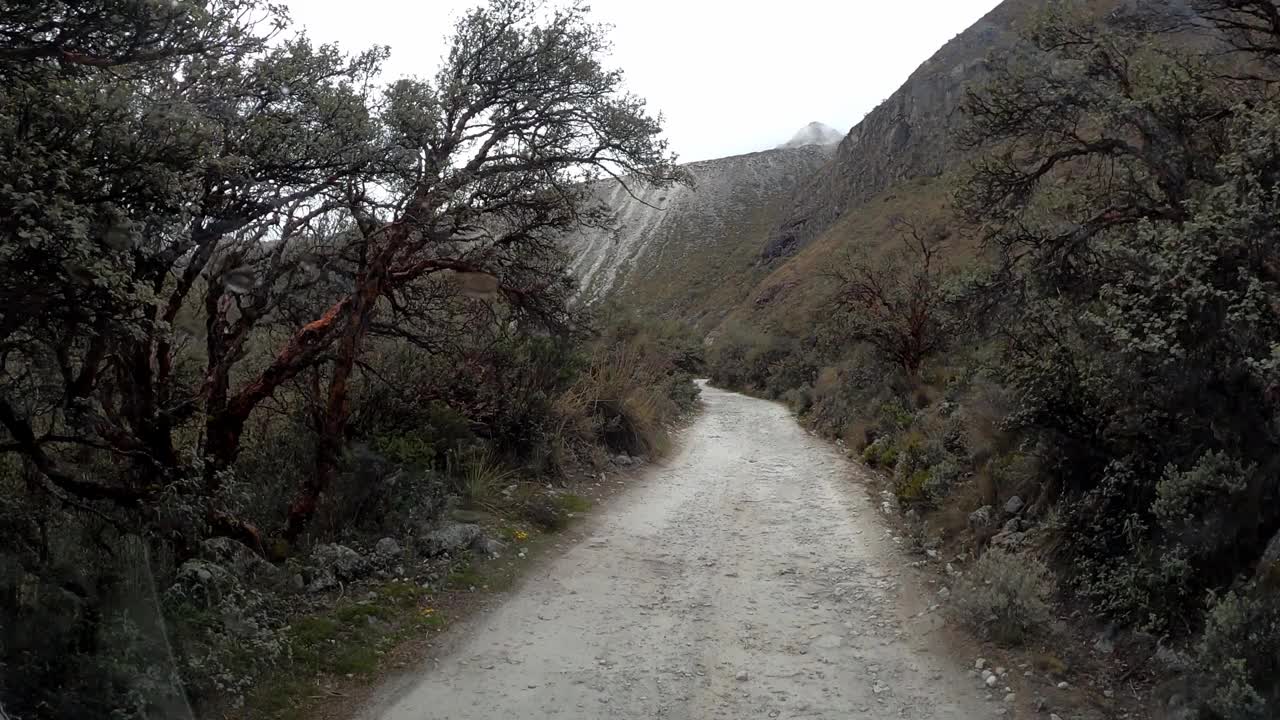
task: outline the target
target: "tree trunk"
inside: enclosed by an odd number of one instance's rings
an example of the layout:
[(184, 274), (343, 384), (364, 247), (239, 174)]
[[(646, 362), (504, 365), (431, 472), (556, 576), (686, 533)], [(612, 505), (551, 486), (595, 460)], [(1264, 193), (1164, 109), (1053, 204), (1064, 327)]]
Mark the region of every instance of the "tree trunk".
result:
[(381, 289), (381, 274), (373, 271), (365, 277), (354, 298), (353, 311), (338, 346), (327, 398), (317, 429), (318, 435), (314, 472), (301, 478), (290, 506), (283, 536), (291, 544), (304, 532), (318, 508), (321, 497), (334, 483), (337, 478), (350, 408), (349, 397), (350, 380)]

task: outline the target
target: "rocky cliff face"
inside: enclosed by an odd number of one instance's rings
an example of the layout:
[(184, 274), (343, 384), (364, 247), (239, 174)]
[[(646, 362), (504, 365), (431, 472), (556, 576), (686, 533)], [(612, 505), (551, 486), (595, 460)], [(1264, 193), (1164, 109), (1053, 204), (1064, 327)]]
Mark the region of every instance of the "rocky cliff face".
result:
[(611, 298), (623, 300), (634, 297), (648, 312), (662, 317), (697, 307), (695, 320), (724, 311), (743, 298), (753, 283), (748, 282), (758, 251), (789, 206), (791, 194), (829, 160), (832, 147), (808, 145), (688, 164), (692, 185), (661, 189), (635, 188), (634, 198), (616, 181), (599, 181), (592, 191), (616, 212), (616, 230), (577, 230), (564, 240), (573, 258), (571, 269), (580, 281), (580, 300), (589, 303)]
[(995, 48), (1011, 44), (1016, 22), (1040, 3), (1023, 0), (1008, 0), (947, 44), (909, 77), (903, 86), (864, 118), (841, 142), (834, 159), (798, 190), (788, 214), (761, 251), (765, 259), (790, 256), (824, 232), (843, 214), (903, 179), (940, 175), (957, 160), (952, 134), (959, 122), (958, 109), (967, 86), (982, 81), (986, 72), (986, 57)]
[[(987, 80), (991, 53), (1014, 48), (1019, 32), (1046, 4), (1037, 0), (1006, 0), (972, 26), (959, 34), (916, 70), (897, 91), (870, 113), (843, 139), (833, 160), (797, 191), (792, 207), (760, 252), (766, 260), (791, 256), (831, 227), (841, 216), (904, 180), (935, 177), (960, 166), (963, 160), (956, 147), (955, 134), (962, 121), (960, 109), (966, 90)], [(1068, 5), (1075, 10), (1097, 18), (1118, 19), (1135, 12), (1157, 12), (1161, 14), (1194, 15), (1193, 4), (1185, 0), (1075, 0)]]

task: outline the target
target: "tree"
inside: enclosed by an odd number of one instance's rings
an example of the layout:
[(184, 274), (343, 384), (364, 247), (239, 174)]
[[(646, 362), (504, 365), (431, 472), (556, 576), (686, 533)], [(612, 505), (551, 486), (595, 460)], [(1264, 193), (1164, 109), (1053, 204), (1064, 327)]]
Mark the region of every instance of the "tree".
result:
[(998, 59), (989, 83), (969, 93), (964, 108), (970, 122), (960, 137), (963, 146), (982, 153), (974, 160), (972, 180), (959, 190), (960, 204), (970, 220), (989, 229), (987, 242), (1002, 249), (1010, 262), (1034, 255), (1027, 263), (1043, 279), (1064, 289), (1092, 290), (1101, 266), (1092, 241), (1111, 231), (1147, 222), (1180, 222), (1186, 219), (1187, 203), (1201, 186), (1221, 182), (1214, 162), (1225, 142), (1231, 97), (1248, 96), (1241, 84), (1212, 71), (1204, 57), (1172, 51), (1167, 37), (1114, 20), (1114, 27), (1077, 18), (1055, 5), (1028, 35), (1026, 44)]
[(834, 299), (837, 306), (849, 312), (852, 322), (850, 338), (870, 344), (882, 355), (898, 366), (911, 379), (916, 380), (926, 359), (941, 348), (944, 342), (944, 274), (937, 262), (938, 253), (945, 248), (945, 232), (942, 228), (922, 229), (902, 217), (892, 220), (891, 228), (902, 242), (902, 248), (878, 261), (861, 259), (851, 263), (849, 268), (834, 273), (833, 277), (839, 286)]
[[(144, 2), (26, 5), (5, 11), (0, 73), (4, 77), (3, 154), (3, 255), (0, 264), (2, 389), (0, 418), (11, 440), (5, 450), (22, 454), (57, 491), (75, 499), (111, 502), (135, 521), (145, 521), (158, 498), (190, 476), (191, 454), (176, 444), (193, 422), (225, 412), (218, 403), (256, 320), (269, 310), (268, 281), (247, 287), (242, 280), (256, 264), (284, 277), (283, 256), (260, 241), (272, 234), (279, 249), (333, 203), (341, 179), (356, 176), (367, 163), (373, 130), (365, 93), (381, 51), (346, 59), (333, 48), (314, 48), (305, 38), (273, 43), (286, 19), (276, 7), (234, 0), (201, 6)], [(196, 358), (192, 332), (174, 325), (202, 290), (208, 316), (205, 358)], [(250, 534), (211, 505), (208, 519), (228, 533)], [(217, 493), (213, 472), (204, 504)], [(224, 324), (218, 316), (235, 311), (236, 323)], [(203, 359), (203, 374), (188, 367)]]
[[(434, 83), (399, 81), (387, 94), (386, 126), (392, 158), (381, 179), (391, 193), (389, 201), (364, 192), (351, 203), (361, 244), (354, 288), (304, 331), (332, 333), (336, 343), (315, 474), (304, 478), (290, 511), (286, 537), (298, 535), (336, 472), (348, 408), (348, 383), (381, 297), (395, 305), (406, 289), (433, 273), (450, 272), (494, 277), (497, 288), (514, 307), (529, 309), (559, 277), (533, 286), (513, 283), (531, 262), (545, 271), (555, 267), (556, 238), (572, 224), (605, 222), (603, 206), (588, 206), (584, 181), (604, 173), (624, 182), (669, 183), (676, 179), (673, 158), (667, 154), (658, 123), (644, 112), (643, 101), (620, 92), (622, 73), (602, 68), (599, 57), (608, 48), (603, 28), (587, 22), (585, 5), (572, 5), (543, 17), (539, 4), (524, 0), (503, 0), (465, 15), (456, 26), (452, 48)], [(288, 375), (296, 364), (294, 345), (289, 345), (263, 374)], [(239, 428), (230, 425), (218, 430), (233, 438)]]
[(1280, 60), (1280, 7), (1272, 0), (1197, 0), (1192, 4), (1197, 14), (1191, 25), (1203, 28), (1207, 27), (1221, 33), (1233, 49), (1244, 57), (1247, 62), (1259, 62), (1270, 66), (1270, 71), (1274, 72)]
[(0, 421), (7, 435), (1, 449), (24, 457), (47, 488), (72, 502), (106, 503), (128, 524), (153, 525), (157, 503), (176, 497), (206, 509), (199, 527), (171, 528), (175, 539), (215, 531), (256, 544), (256, 531), (239, 520), (222, 487), (233, 472), (246, 422), (268, 400), (306, 372), (324, 395), (316, 414), (319, 437), (315, 475), (304, 474), (284, 529), (291, 538), (302, 531), (334, 474), (347, 422), (349, 387), (368, 337), (430, 321), (416, 312), (439, 307), (439, 279), (448, 275), (501, 300), (503, 317), (555, 321), (568, 287), (554, 235), (572, 223), (606, 221), (601, 208), (585, 205), (582, 182), (603, 172), (635, 182), (668, 182), (676, 177), (671, 157), (642, 101), (621, 91), (622, 75), (601, 65), (606, 37), (580, 4), (553, 11), (523, 0), (496, 0), (459, 20), (444, 66), (433, 82), (401, 80), (379, 94), (371, 82), (386, 51), (377, 49), (350, 58), (300, 37), (278, 40), (289, 19), (280, 8), (253, 0), (218, 0), (207, 5), (104, 0), (98, 3), (25, 5), (0, 11), (0, 161), (3, 246), (0, 258)]
[[(1020, 401), (1007, 423), (1035, 442), (1052, 485), (1068, 496), (1066, 548), (1081, 592), (1106, 614), (1168, 630), (1195, 630), (1205, 590), (1226, 587), (1255, 562), (1277, 527), (1277, 403), (1265, 370), (1280, 340), (1280, 257), (1275, 232), (1278, 119), (1272, 101), (1279, 77), (1268, 69), (1264, 28), (1256, 24), (1274, 3), (1208, 2), (1197, 18), (1112, 17), (1106, 24), (1083, 24), (1059, 11), (1048, 13), (1019, 54), (997, 63), (992, 84), (969, 97), (971, 147), (984, 151), (960, 196), (971, 219), (987, 229), (986, 240), (1002, 254), (1004, 376)], [(1222, 48), (1250, 48), (1250, 72), (1240, 72), (1241, 60)], [(1238, 32), (1242, 23), (1254, 28), (1243, 42)], [(1188, 35), (1188, 21), (1209, 34)]]

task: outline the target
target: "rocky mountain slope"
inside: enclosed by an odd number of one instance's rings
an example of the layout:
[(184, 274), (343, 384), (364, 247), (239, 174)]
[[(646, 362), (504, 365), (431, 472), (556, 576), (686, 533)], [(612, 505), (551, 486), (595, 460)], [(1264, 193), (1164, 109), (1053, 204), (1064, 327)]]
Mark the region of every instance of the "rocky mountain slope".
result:
[[(625, 300), (652, 314), (690, 320), (709, 334), (727, 317), (767, 324), (794, 322), (824, 296), (822, 275), (851, 253), (874, 254), (894, 242), (891, 220), (907, 216), (921, 223), (949, 220), (952, 175), (965, 165), (955, 137), (962, 122), (960, 107), (967, 89), (985, 81), (990, 54), (1011, 49), (1021, 27), (1044, 7), (1033, 0), (1006, 0), (923, 63), (896, 92), (872, 111), (834, 147), (805, 144), (831, 137), (830, 128), (814, 122), (777, 150), (689, 165), (699, 187), (646, 192), (638, 203), (614, 183), (600, 183), (597, 191), (619, 213), (616, 233), (576, 233), (569, 241), (586, 302), (611, 297)], [(1080, 0), (1075, 9), (1101, 17), (1134, 0)], [(955, 246), (958, 257), (970, 253), (974, 248)], [(1158, 0), (1180, 6), (1183, 0)]]
[[(581, 283), (582, 301), (590, 303), (610, 298), (635, 304), (657, 316), (678, 316), (707, 330), (740, 301), (765, 271), (754, 266), (759, 250), (790, 205), (793, 191), (826, 163), (832, 148), (811, 144), (689, 164), (686, 168), (693, 183), (664, 189), (634, 188), (635, 196), (613, 179), (596, 183), (592, 191), (617, 213), (615, 231), (579, 230), (565, 239), (573, 259), (571, 268)], [(739, 278), (739, 282), (722, 282), (728, 277)]]
[(865, 117), (841, 142), (834, 159), (800, 188), (786, 217), (761, 251), (765, 259), (789, 256), (821, 235), (844, 213), (906, 178), (937, 176), (953, 164), (957, 155), (952, 133), (960, 120), (957, 110), (969, 84), (982, 81), (986, 70), (986, 57), (994, 49), (1010, 45), (1015, 23), (1038, 3), (1012, 0), (1006, 1), (940, 49), (908, 78), (902, 87)]

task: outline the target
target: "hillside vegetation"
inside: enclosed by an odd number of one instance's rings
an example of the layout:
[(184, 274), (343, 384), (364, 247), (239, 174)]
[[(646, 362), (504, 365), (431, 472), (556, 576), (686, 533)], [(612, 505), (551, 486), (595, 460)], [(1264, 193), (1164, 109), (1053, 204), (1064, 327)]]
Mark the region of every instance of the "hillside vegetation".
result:
[(1151, 705), (1163, 717), (1252, 720), (1280, 717), (1280, 7), (1275, 0), (1007, 1), (942, 49), (835, 147), (806, 144), (678, 167), (657, 120), (606, 63), (608, 37), (580, 3), (492, 0), (458, 17), (434, 77), (380, 82), (385, 48), (350, 55), (294, 32), (282, 7), (260, 0), (92, 0), (3, 5), (0, 17), (0, 718), (297, 717), (338, 683), (372, 677), (406, 640), (434, 634), (488, 577), (487, 561), (549, 538), (589, 505), (579, 487), (668, 451), (673, 427), (699, 402), (694, 377), (787, 403), (807, 425), (881, 473), (922, 551), (956, 564), (954, 612), (975, 631), (1001, 644), (1052, 643), (1063, 628), (1106, 627), (1098, 649), (1123, 636), (1131, 666), (1120, 679), (1164, 680)]
[[(922, 516), (925, 542), (969, 541), (986, 553), (963, 603), (977, 629), (997, 635), (1011, 628), (1034, 632), (1041, 586), (1062, 588), (1059, 600), (1138, 634), (1156, 675), (1183, 672), (1181, 683), (1156, 699), (1163, 709), (1209, 718), (1268, 718), (1280, 711), (1280, 541), (1279, 482), (1280, 228), (1280, 10), (1273, 1), (1128, 6), (1103, 16), (1093, 4), (1065, 3), (1025, 16), (1015, 40), (993, 53), (955, 101), (956, 121), (945, 129), (952, 163), (864, 196), (808, 241), (783, 243), (789, 254), (716, 331), (708, 357), (714, 381), (787, 401), (805, 420), (889, 475), (899, 501)], [(1032, 568), (1043, 557), (1057, 578), (1017, 578)]]
[(316, 680), (369, 676), (402, 640), (438, 630), (446, 620), (434, 602), (480, 583), (476, 563), (563, 526), (586, 502), (571, 492), (576, 479), (664, 452), (672, 424), (697, 403), (698, 344), (677, 328), (640, 322), (621, 310), (590, 312), (569, 306), (573, 287), (557, 237), (575, 224), (604, 224), (605, 212), (585, 191), (581, 178), (613, 173), (661, 188), (681, 177), (642, 100), (623, 92), (621, 73), (601, 65), (607, 38), (578, 5), (557, 9), (524, 0), (496, 0), (458, 18), (436, 77), (375, 85), (384, 49), (349, 56), (292, 32), (282, 7), (254, 0), (6, 3), (0, 19), (0, 718), (292, 717), (325, 691)]

